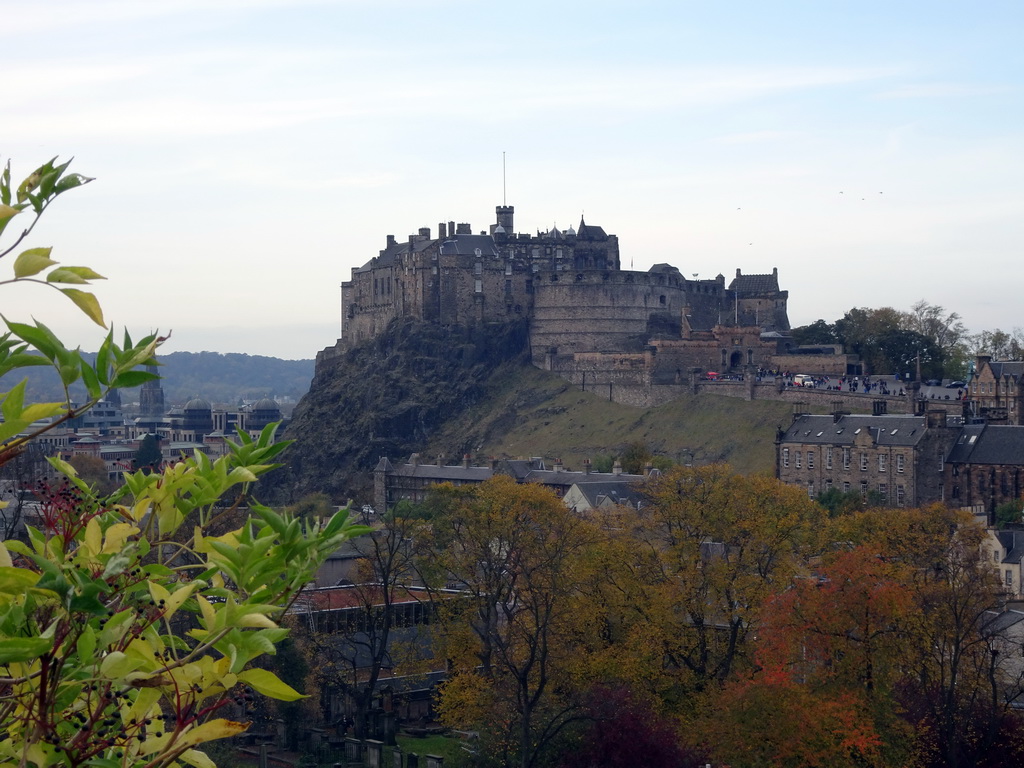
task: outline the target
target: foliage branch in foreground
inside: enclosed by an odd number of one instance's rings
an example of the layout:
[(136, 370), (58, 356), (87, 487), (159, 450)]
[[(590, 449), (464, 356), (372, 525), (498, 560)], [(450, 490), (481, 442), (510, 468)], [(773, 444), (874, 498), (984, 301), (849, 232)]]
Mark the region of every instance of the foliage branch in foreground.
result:
[[(297, 520), (251, 501), (249, 485), (274, 467), (285, 444), (274, 442), (275, 424), (254, 439), (241, 432), (226, 456), (213, 460), (200, 453), (170, 465), (160, 473), (126, 475), (124, 487), (107, 497), (79, 478), (70, 463), (50, 459), (66, 481), (41, 501), (39, 526), (27, 528), (27, 539), (0, 543), (0, 763), (24, 766), (214, 766), (200, 747), (208, 741), (243, 732), (248, 725), (219, 716), (224, 707), (251, 690), (286, 701), (301, 696), (270, 672), (252, 666), (256, 659), (272, 652), (288, 631), (276, 622), (325, 557), (359, 530), (342, 511), (325, 523)], [(43, 323), (28, 325), (5, 320), (9, 331), (0, 338), (0, 374), (47, 363), (57, 369), (66, 388), (81, 379), (89, 392), (88, 403), (26, 403), (24, 380), (0, 395), (0, 464), (12, 459), (35, 437), (90, 408), (113, 388), (137, 386), (152, 375), (138, 368), (150, 364), (162, 339), (154, 336), (116, 346), (109, 332), (93, 364), (65, 346)], [(37, 217), (15, 242), (20, 244), (55, 197), (89, 179), (64, 175), (67, 166), (50, 163), (35, 171), (17, 189), (17, 202), (12, 204), (9, 165), (0, 178), (0, 231), (30, 207)], [(52, 265), (48, 249), (29, 249), (16, 257), (11, 284), (29, 281)], [(86, 282), (99, 276), (85, 268), (63, 268), (48, 273), (48, 283)], [(61, 288), (93, 321), (103, 322), (93, 295)]]

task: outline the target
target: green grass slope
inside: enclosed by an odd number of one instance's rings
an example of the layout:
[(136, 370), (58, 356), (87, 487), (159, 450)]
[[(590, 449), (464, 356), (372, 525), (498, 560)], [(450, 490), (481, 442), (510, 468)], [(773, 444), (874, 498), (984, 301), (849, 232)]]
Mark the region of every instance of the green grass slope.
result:
[(792, 405), (776, 401), (751, 401), (706, 394), (688, 396), (661, 406), (643, 409), (617, 404), (591, 392), (583, 392), (561, 379), (527, 365), (507, 363), (494, 373), (486, 399), (460, 413), (454, 414), (424, 450), (424, 460), (432, 460), (439, 452), (448, 457), (445, 463), (455, 463), (467, 452), (476, 462), (489, 457), (534, 457), (559, 458), (570, 468), (580, 469), (583, 459), (620, 453), (631, 443), (643, 443), (655, 454), (680, 462), (727, 462), (739, 473), (774, 472), (774, 440), (777, 427), (790, 424)]

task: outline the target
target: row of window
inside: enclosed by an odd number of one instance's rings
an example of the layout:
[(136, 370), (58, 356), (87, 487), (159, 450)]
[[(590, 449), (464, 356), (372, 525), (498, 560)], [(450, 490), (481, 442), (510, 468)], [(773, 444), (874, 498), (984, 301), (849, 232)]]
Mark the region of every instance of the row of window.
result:
[[(792, 453), (796, 469), (802, 468), (805, 455), (807, 469), (814, 469), (816, 451), (810, 450), (805, 452), (797, 450)], [(888, 454), (884, 453), (877, 453), (878, 471), (883, 473), (889, 471)], [(842, 447), (842, 470), (849, 470), (851, 466), (851, 449), (847, 447)], [(833, 447), (829, 446), (824, 449), (825, 468), (829, 470), (833, 469)], [(896, 473), (905, 473), (905, 455), (898, 452), (895, 456)], [(859, 458), (861, 471), (867, 471), (869, 467), (869, 454), (861, 451)], [(787, 447), (782, 449), (782, 466), (787, 469), (790, 465), (790, 449)]]
[[(904, 485), (900, 484), (895, 487), (896, 494), (895, 499), (896, 505), (901, 507), (905, 505), (906, 501), (906, 490)], [(876, 491), (883, 500), (889, 502), (889, 486), (885, 483), (878, 483)], [(869, 482), (865, 480), (860, 482), (859, 490), (862, 495), (866, 497), (869, 492)], [(816, 489), (814, 481), (807, 481), (807, 490), (809, 497), (814, 498), (816, 494)], [(832, 479), (828, 478), (824, 482), (823, 492), (831, 491), (834, 487)], [(853, 489), (850, 481), (844, 481), (841, 486), (843, 493), (849, 493)]]

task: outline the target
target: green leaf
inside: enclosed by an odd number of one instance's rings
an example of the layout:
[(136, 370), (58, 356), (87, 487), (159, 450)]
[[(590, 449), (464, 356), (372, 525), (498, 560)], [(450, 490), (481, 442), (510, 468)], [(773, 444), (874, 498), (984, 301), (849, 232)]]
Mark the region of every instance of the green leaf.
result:
[(37, 658), (51, 648), (52, 642), (44, 638), (36, 637), (34, 638), (12, 638), (0, 640), (0, 665), (27, 661)]
[(24, 278), (32, 276), (59, 263), (49, 258), (52, 248), (46, 247), (25, 250), (17, 256), (14, 266), (14, 274), (16, 278)]
[(0, 204), (0, 220), (8, 219), (20, 213), (20, 210), (6, 204)]
[(59, 290), (66, 295), (92, 320), (99, 326), (106, 328), (101, 308), (99, 302), (93, 294), (75, 289), (67, 288)]
[(6, 394), (0, 407), (0, 411), (3, 415), (4, 421), (12, 421), (18, 419), (24, 409), (24, 397), (27, 380), (23, 380), (16, 385)]
[(0, 172), (0, 202), (5, 205), (9, 206), (11, 202), (10, 171), (10, 163), (9, 160), (1, 174)]
[(62, 178), (56, 185), (54, 191), (56, 196), (64, 192), (87, 183), (94, 181), (94, 177), (86, 177), (80, 174), (75, 173)]
[(88, 281), (66, 268), (59, 267), (48, 274), (45, 280), (49, 283), (76, 284), (87, 284)]
[(10, 321), (6, 321), (9, 329), (17, 336), (33, 347), (53, 363), (57, 359), (58, 350), (65, 349), (58, 338), (44, 325), (36, 320), (35, 326)]
[(272, 698), (284, 701), (293, 701), (307, 697), (293, 689), (268, 670), (258, 669), (250, 669), (239, 673), (238, 679), (246, 683), (258, 692)]

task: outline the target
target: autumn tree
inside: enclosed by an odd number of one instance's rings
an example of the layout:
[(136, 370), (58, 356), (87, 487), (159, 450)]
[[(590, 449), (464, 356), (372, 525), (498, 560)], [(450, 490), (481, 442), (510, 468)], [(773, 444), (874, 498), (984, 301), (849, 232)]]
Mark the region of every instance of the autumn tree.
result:
[(434, 584), (450, 584), (464, 592), (466, 599), (449, 601), (442, 652), (451, 660), (451, 675), (441, 690), (440, 707), (444, 722), (464, 727), (471, 725), (488, 735), (492, 757), (503, 765), (536, 766), (565, 727), (583, 715), (581, 675), (597, 617), (578, 609), (578, 593), (589, 578), (590, 552), (598, 536), (591, 523), (571, 513), (550, 490), (536, 484), (517, 485), (511, 478), (499, 475), (478, 486), (439, 486), (442, 512), (434, 518), (426, 551)]
[(801, 571), (804, 551), (816, 549), (815, 530), (824, 513), (801, 490), (764, 477), (741, 477), (721, 464), (696, 468), (677, 467), (644, 483), (641, 510), (622, 510), (606, 524), (618, 540), (617, 555), (607, 564), (604, 600), (613, 619), (609, 632), (614, 641), (608, 652), (617, 659), (616, 667), (661, 688), (664, 694), (680, 701), (729, 679), (736, 669), (750, 664), (750, 640), (757, 632), (759, 610), (765, 601), (788, 586), (793, 575)]
[[(374, 529), (349, 542), (350, 554), (357, 559), (354, 583), (346, 589), (348, 614), (353, 618), (349, 629), (319, 626), (314, 616), (312, 626), (302, 633), (301, 640), (311, 672), (323, 696), (340, 693), (351, 701), (355, 736), (367, 737), (367, 717), (378, 695), (381, 681), (398, 673), (401, 667), (406, 672), (418, 669), (413, 648), (418, 648), (397, 611), (398, 606), (421, 598), (406, 588), (419, 582), (412, 545), (426, 529), (424, 520), (393, 513), (385, 516)], [(420, 614), (429, 617), (434, 608), (425, 593)]]

